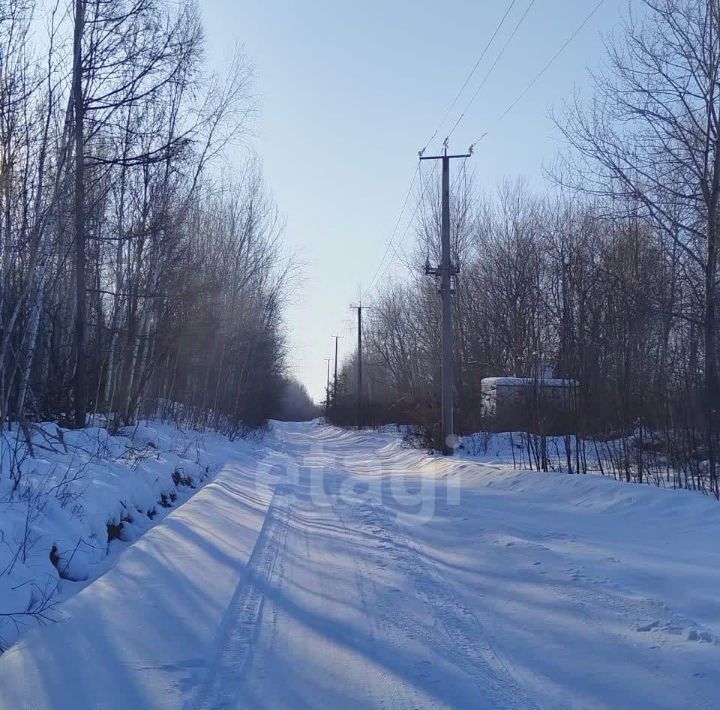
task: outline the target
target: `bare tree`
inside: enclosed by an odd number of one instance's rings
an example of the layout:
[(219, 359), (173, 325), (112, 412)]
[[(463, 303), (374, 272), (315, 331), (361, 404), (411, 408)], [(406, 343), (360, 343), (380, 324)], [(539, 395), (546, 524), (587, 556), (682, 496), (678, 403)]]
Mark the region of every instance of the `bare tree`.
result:
[(720, 196), (720, 100), (718, 78), (720, 67), (720, 5), (713, 0), (642, 0), (647, 12), (640, 18), (630, 13), (619, 36), (609, 44), (609, 62), (606, 71), (596, 77), (596, 97), (589, 111), (577, 99), (560, 124), (565, 135), (582, 159), (579, 187), (639, 207), (642, 217), (669, 238), (684, 256), (698, 292), (702, 310), (704, 411), (709, 470), (717, 496), (717, 443), (720, 384), (718, 377), (718, 212)]

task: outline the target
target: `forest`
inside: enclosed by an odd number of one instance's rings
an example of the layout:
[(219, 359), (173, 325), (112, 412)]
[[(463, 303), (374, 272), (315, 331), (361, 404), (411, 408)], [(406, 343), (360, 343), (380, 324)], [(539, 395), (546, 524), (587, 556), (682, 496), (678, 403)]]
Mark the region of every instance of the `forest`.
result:
[[(643, 13), (630, 11), (608, 44), (604, 65), (593, 74), (592, 96), (575, 95), (553, 111), (563, 149), (547, 168), (547, 190), (532, 188), (522, 181), (507, 179), (494, 192), (474, 182), (470, 166), (457, 167), (451, 189), (451, 218), (454, 259), (460, 270), (454, 284), (456, 426), (461, 435), (484, 430), (479, 385), (486, 376), (531, 376), (544, 363), (551, 363), (555, 376), (574, 379), (572, 438), (576, 457), (568, 470), (585, 470), (586, 450), (605, 447), (602, 457), (620, 478), (643, 481), (649, 479), (718, 494), (719, 411), (718, 340), (719, 315), (718, 250), (720, 182), (720, 4), (713, 0), (643, 0)], [(440, 191), (438, 170), (421, 166), (415, 198), (415, 248), (396, 255), (405, 261), (411, 276), (384, 285), (371, 296), (365, 322), (363, 352), (363, 414), (369, 424), (404, 422), (420, 426), (425, 440), (437, 445), (440, 399), (440, 305), (434, 280), (424, 274), (423, 265), (439, 259)], [(328, 414), (339, 423), (355, 423), (356, 352), (343, 366), (336, 393), (329, 391)], [(544, 438), (541, 411), (530, 433)]]
[[(83, 0), (43, 2), (16, 0), (0, 3), (0, 209), (0, 418), (21, 423), (53, 419), (67, 426), (82, 427), (91, 415), (103, 415), (119, 426), (145, 415), (182, 416), (189, 422), (237, 431), (260, 424), (282, 407), (286, 378), (283, 308), (297, 273), (283, 242), (283, 222), (248, 140), (256, 107), (251, 64), (239, 50), (225, 74), (210, 72), (205, 59), (203, 29), (195, 3), (158, 0)], [(240, 165), (230, 155), (244, 155)]]
[[(298, 280), (297, 266), (284, 241), (284, 223), (250, 143), (257, 106), (251, 62), (239, 51), (222, 75), (208, 69), (201, 19), (195, 3), (160, 0), (79, 0), (45, 3), (21, 0), (0, 7), (0, 248), (0, 417), (23, 426), (48, 419), (79, 428), (98, 416), (119, 427), (149, 416), (180, 417), (194, 425), (240, 434), (271, 419), (310, 418), (316, 412), (304, 389), (289, 377), (284, 310)], [(712, 0), (642, 0), (643, 13), (630, 11), (607, 45), (605, 63), (593, 75), (592, 91), (553, 109), (561, 151), (547, 167), (545, 188), (508, 177), (494, 190), (475, 179), (469, 160), (456, 168), (451, 191), (453, 253), (459, 272), (454, 280), (456, 422), (460, 435), (487, 430), (480, 404), (483, 377), (530, 376), (549, 362), (556, 376), (573, 380), (574, 460), (567, 467), (584, 471), (587, 446), (627, 480), (661, 480), (719, 495), (720, 422), (718, 236), (720, 189), (720, 5)], [(423, 266), (439, 259), (440, 187), (436, 166), (418, 166), (412, 223), (416, 246), (398, 254), (410, 273), (406, 279), (382, 279), (365, 318), (363, 395), (365, 424), (404, 423), (418, 425), (426, 442), (436, 442), (440, 384), (440, 311), (436, 285)], [(329, 392), (327, 415), (336, 424), (355, 423), (357, 352), (342, 365), (337, 391)], [(529, 434), (545, 439), (542, 411), (536, 411)]]

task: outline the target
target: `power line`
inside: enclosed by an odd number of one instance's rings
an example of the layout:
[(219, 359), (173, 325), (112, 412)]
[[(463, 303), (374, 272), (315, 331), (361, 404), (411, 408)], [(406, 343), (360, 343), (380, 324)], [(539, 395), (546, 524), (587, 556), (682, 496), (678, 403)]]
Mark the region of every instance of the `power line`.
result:
[[(513, 101), (495, 121), (493, 125), (494, 126), (505, 118), (510, 112), (526, 95), (544, 75), (564, 51), (584, 28), (602, 5), (604, 4), (605, 0), (599, 0), (591, 10), (568, 38), (542, 68)], [(472, 143), (472, 147), (476, 146), (480, 141), (486, 137), (490, 129), (488, 129), (477, 139)]]
[(399, 215), (389, 241), (379, 265), (369, 285), (365, 290), (366, 295), (371, 290), (377, 279), (380, 273), (391, 248), (396, 234), (405, 211), (411, 194), (415, 184), (420, 168), (418, 162), (418, 165), (411, 181), (410, 186), (407, 192)]
[[(435, 131), (423, 149), (418, 153), (421, 157), (429, 145), (434, 139), (477, 70), (479, 66), (505, 22), (517, 0), (511, 1), (473, 68), (453, 100)], [(414, 174), (409, 188), (404, 199), (402, 208), (381, 260), (365, 293), (369, 293), (372, 289), (381, 273), (385, 273), (387, 267), (383, 269), (391, 249), (395, 255), (399, 258), (394, 242), (396, 236), (419, 172), (419, 166)], [(464, 111), (456, 122), (450, 134), (451, 135), (477, 96), (517, 32), (536, 0), (530, 0), (530, 3), (514, 28), (511, 34), (490, 68)], [(417, 205), (410, 220), (399, 241), (402, 241), (409, 230), (411, 223), (418, 211)]]
[[(370, 292), (380, 276), (385, 274), (390, 265), (385, 263), (391, 250), (399, 261), (398, 246), (403, 242), (424, 199), (425, 190), (419, 163), (403, 201), (402, 207), (381, 260), (365, 293)], [(606, 0), (599, 0), (579, 25), (528, 84), (496, 120), (493, 126), (505, 118), (545, 74), (559, 57), (588, 23)], [(477, 88), (467, 105), (456, 121), (448, 136), (450, 137), (462, 121), (517, 33), (536, 1), (531, 0), (515, 25), (511, 33)], [(472, 78), (517, 1), (512, 0), (485, 46), (478, 60), (453, 100), (432, 136), (420, 153), (421, 156), (437, 134)], [(421, 199), (416, 205), (410, 218), (396, 245), (395, 240), (418, 176), (420, 177)], [(478, 144), (488, 133), (490, 128), (471, 144), (471, 148)], [(455, 184), (457, 184), (460, 174), (455, 177)], [(433, 165), (433, 175), (436, 169)]]
[[(421, 195), (420, 193), (421, 202), (424, 202), (425, 196), (425, 187), (422, 176), (422, 171), (420, 168), (419, 178), (420, 176), (420, 185)], [(437, 161), (433, 161), (432, 171), (430, 177), (433, 177), (438, 164)]]
[[(398, 252), (398, 249), (402, 244), (407, 234), (412, 226), (420, 208), (425, 202), (425, 186), (422, 173), (422, 167), (419, 168), (420, 190), (420, 195), (419, 199), (416, 203), (415, 208), (403, 232), (398, 241), (397, 246), (393, 245), (393, 250), (398, 261), (403, 261)], [(433, 178), (437, 168), (437, 162), (434, 161), (430, 177), (431, 180)]]
[[(421, 206), (425, 204), (425, 181), (423, 179), (422, 167), (419, 172), (420, 192), (420, 197), (407, 223), (403, 232), (397, 241), (392, 243), (392, 249), (396, 260), (403, 264), (410, 271), (414, 270), (409, 264), (409, 259), (404, 249), (402, 256), (399, 252), (407, 235), (414, 223), (415, 218), (420, 210)], [(461, 179), (467, 183), (466, 163), (463, 160), (462, 170), (458, 172), (454, 179), (450, 194), (454, 195)], [(433, 166), (428, 179), (432, 180), (435, 176), (437, 170), (438, 162), (433, 160)], [(381, 277), (386, 273), (390, 266), (391, 262), (388, 262), (382, 272)]]
[(504, 14), (487, 42), (474, 66), (470, 72), (437, 126), (434, 132), (423, 148), (420, 153), (424, 153), (430, 144), (435, 138), (447, 119), (462, 94), (474, 75), (504, 23), (515, 4), (518, 0), (511, 0), (511, 1)]
[[(407, 263), (408, 259), (405, 255), (401, 256), (398, 250), (401, 246), (412, 225), (421, 205), (424, 204), (425, 189), (423, 179), (422, 170), (420, 167), (418, 173), (420, 184), (420, 200), (416, 202), (415, 207), (402, 233), (397, 240), (396, 244), (394, 239), (389, 243), (389, 247), (392, 248), (395, 258), (407, 268), (411, 270)], [(378, 276), (382, 277), (386, 274), (392, 262), (388, 261), (384, 268), (376, 276), (376, 281)], [(430, 178), (434, 177), (438, 165), (435, 161), (431, 173)]]
[[(422, 170), (420, 176), (421, 180), (420, 189), (420, 204), (424, 206), (425, 204), (425, 185), (422, 180)], [(439, 161), (433, 161), (432, 171), (431, 172), (430, 179), (432, 180), (435, 174), (436, 169)], [(426, 263), (429, 259), (429, 240), (426, 239)], [(422, 225), (425, 226), (425, 219), (422, 220)]]
[[(405, 259), (399, 254), (398, 250), (401, 246), (406, 236), (414, 222), (416, 216), (419, 210), (422, 201), (418, 201), (408, 222), (403, 233), (398, 240), (397, 245), (393, 244), (393, 253), (398, 261), (408, 268), (407, 259)], [(386, 273), (390, 265), (389, 261), (383, 273)]]
[(519, 19), (510, 35), (501, 49), (494, 62), (488, 70), (471, 98), (448, 134), (446, 141), (451, 137), (469, 110), (490, 76), (512, 41), (526, 17), (537, 0), (530, 0), (529, 4), (522, 15)]

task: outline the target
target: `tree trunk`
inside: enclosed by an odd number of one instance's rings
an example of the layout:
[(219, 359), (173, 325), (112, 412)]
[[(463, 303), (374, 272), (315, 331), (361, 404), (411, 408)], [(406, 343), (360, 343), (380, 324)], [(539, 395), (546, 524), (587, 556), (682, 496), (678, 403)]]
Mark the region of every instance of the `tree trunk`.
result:
[(74, 333), (75, 363), (74, 390), (74, 422), (76, 427), (85, 427), (87, 398), (86, 367), (86, 293), (85, 208), (84, 153), (84, 104), (82, 74), (82, 44), (85, 16), (85, 0), (75, 0), (75, 12), (72, 85), (74, 116), (75, 172), (74, 218), (74, 246), (76, 295)]

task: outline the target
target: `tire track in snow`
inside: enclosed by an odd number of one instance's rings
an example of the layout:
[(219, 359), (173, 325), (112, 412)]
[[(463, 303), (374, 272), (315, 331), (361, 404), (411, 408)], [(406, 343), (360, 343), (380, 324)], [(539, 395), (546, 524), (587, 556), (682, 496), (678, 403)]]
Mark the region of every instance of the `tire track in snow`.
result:
[(290, 504), (288, 492), (276, 486), (265, 518), (249, 560), (218, 628), (213, 646), (213, 652), (204, 678), (197, 690), (185, 704), (185, 710), (215, 710), (235, 707), (247, 672), (251, 665), (256, 637), (260, 629), (265, 599), (264, 588), (272, 583), (276, 575), (277, 562), (287, 536)]
[[(434, 630), (431, 634), (411, 616), (404, 613), (398, 601), (390, 608), (384, 610), (389, 624), (400, 622), (413, 636), (422, 637), (428, 648), (439, 649), (444, 659), (462, 670), (475, 686), (475, 695), (452, 703), (460, 702), (463, 706), (476, 708), (481, 707), (504, 708), (516, 710), (528, 710), (540, 707), (520, 686), (513, 677), (511, 670), (489, 642), (482, 626), (476, 615), (451, 590), (448, 584), (432, 564), (427, 562), (399, 527), (385, 505), (368, 501), (356, 506), (346, 505), (346, 509), (353, 513), (354, 521), (380, 542), (379, 548), (393, 560), (396, 570), (408, 578), (418, 597), (424, 600), (434, 619)], [(419, 671), (433, 671), (429, 664)]]
[[(428, 705), (415, 688), (400, 684), (380, 663), (379, 669), (382, 691), (373, 690), (371, 682), (366, 683), (366, 692), (373, 707), (383, 710), (390, 707), (394, 710), (412, 710)], [(373, 571), (360, 555), (352, 555), (353, 575), (364, 615), (367, 621), (375, 658), (379, 656), (378, 650), (379, 644), (377, 637), (382, 622), (376, 604), (379, 594), (376, 586), (373, 581)], [(337, 499), (332, 506), (333, 512), (350, 539), (352, 536), (351, 530), (342, 514)]]

